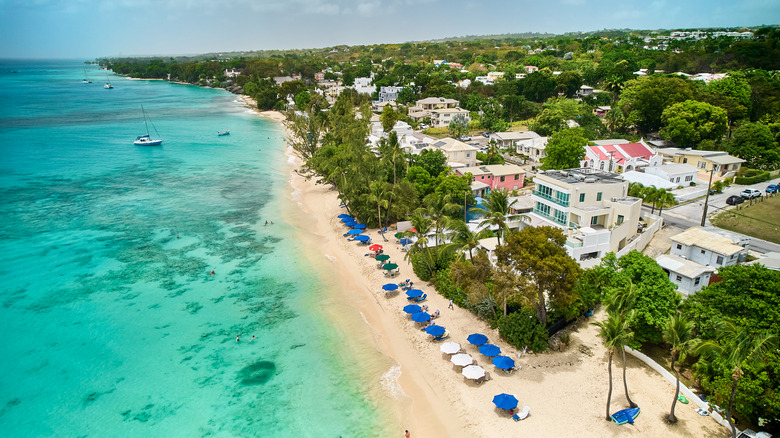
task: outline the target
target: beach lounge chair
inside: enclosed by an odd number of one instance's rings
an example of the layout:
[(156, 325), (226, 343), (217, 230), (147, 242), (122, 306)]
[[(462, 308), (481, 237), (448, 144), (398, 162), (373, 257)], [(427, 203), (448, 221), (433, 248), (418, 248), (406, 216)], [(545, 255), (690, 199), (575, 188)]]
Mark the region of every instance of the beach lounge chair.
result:
[(519, 421), (523, 420), (529, 416), (530, 412), (530, 407), (528, 406), (524, 406), (524, 408), (518, 413), (512, 416), (512, 417), (515, 421)]
[(414, 300), (416, 302), (422, 302), (426, 300), (427, 298), (427, 294), (423, 294), (422, 296)]
[(433, 340), (436, 341), (440, 341), (449, 338), (450, 335), (448, 331), (445, 331), (442, 335), (434, 337)]
[(476, 383), (480, 384), (490, 380), (492, 380), (492, 378), (489, 372), (486, 372), (484, 376), (476, 380)]

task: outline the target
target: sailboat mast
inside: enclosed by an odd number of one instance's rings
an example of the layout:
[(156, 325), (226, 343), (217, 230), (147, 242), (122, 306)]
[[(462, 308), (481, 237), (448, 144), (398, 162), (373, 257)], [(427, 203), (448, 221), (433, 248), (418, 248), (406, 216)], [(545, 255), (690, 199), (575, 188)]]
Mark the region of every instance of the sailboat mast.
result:
[(145, 126), (146, 128), (146, 132), (148, 136), (149, 134), (147, 120), (147, 118), (145, 114), (145, 111), (143, 105), (141, 105), (142, 107), (142, 111), (144, 119)]

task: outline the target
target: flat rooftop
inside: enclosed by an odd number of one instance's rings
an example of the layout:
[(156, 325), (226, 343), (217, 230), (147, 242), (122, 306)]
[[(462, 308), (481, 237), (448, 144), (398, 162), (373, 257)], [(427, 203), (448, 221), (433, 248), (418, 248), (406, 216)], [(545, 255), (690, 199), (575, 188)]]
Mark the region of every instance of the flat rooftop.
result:
[(570, 184), (585, 183), (623, 183), (625, 182), (620, 175), (613, 173), (591, 168), (580, 168), (582, 169), (549, 170), (539, 174)]

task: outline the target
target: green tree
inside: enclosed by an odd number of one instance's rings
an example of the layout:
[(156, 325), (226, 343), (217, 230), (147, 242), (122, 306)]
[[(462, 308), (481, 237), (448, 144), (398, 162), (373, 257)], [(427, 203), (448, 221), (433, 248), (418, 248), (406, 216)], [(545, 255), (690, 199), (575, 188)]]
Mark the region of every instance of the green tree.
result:
[(777, 168), (780, 164), (780, 150), (769, 127), (761, 123), (745, 123), (736, 129), (732, 137), (726, 144), (726, 150), (731, 154), (747, 160), (747, 166), (752, 168), (767, 169), (772, 169)]
[(529, 126), (530, 129), (542, 136), (550, 136), (566, 128), (566, 122), (562, 110), (555, 108), (544, 108)]
[(670, 350), (671, 362), (670, 367), (676, 378), (676, 388), (675, 393), (671, 407), (670, 413), (667, 417), (667, 421), (673, 425), (678, 421), (675, 415), (675, 407), (679, 395), (680, 385), (679, 370), (675, 369), (675, 362), (680, 361), (684, 361), (687, 355), (695, 348), (694, 327), (693, 322), (680, 315), (675, 314), (669, 317), (663, 328), (663, 341), (670, 345)]
[(660, 217), (665, 206), (666, 207), (676, 205), (677, 203), (673, 193), (669, 192), (664, 189), (659, 189), (656, 193), (655, 198), (655, 202), (658, 206), (659, 210), (659, 215)]
[(697, 352), (706, 357), (717, 362), (725, 368), (731, 371), (731, 389), (726, 413), (726, 417), (732, 429), (732, 437), (737, 438), (737, 431), (732, 419), (732, 414), (739, 381), (744, 374), (744, 369), (748, 366), (755, 366), (764, 360), (765, 356), (775, 348), (777, 343), (777, 335), (767, 331), (752, 333), (748, 327), (741, 326), (728, 322), (722, 322), (718, 327), (718, 332), (722, 334), (717, 341), (705, 341), (698, 347)]
[(484, 219), (480, 223), (480, 227), (487, 227), (494, 226), (498, 227), (496, 235), (500, 246), (501, 236), (509, 232), (507, 222), (524, 218), (524, 216), (511, 214), (512, 207), (516, 201), (510, 202), (508, 192), (503, 189), (491, 190), (488, 198), (485, 202), (484, 206), (478, 206), (474, 208), (474, 212)]
[(728, 130), (727, 117), (727, 111), (709, 104), (692, 100), (687, 100), (671, 105), (663, 111), (661, 119), (663, 126), (660, 132), (662, 137), (673, 141), (682, 146), (694, 146), (703, 140), (719, 141)]
[(645, 134), (658, 130), (661, 126), (661, 117), (664, 110), (668, 107), (676, 103), (692, 99), (695, 93), (690, 82), (678, 77), (666, 77), (653, 75), (627, 81), (622, 92), (618, 105), (626, 118), (626, 125), (634, 125), (640, 134)]
[(389, 184), (383, 181), (372, 181), (370, 184), (369, 202), (374, 203), (377, 209), (377, 223), (380, 228), (382, 225), (382, 221), (381, 208), (388, 209), (389, 207), (392, 185)]
[(580, 162), (585, 156), (585, 147), (587, 144), (587, 140), (583, 135), (581, 128), (569, 128), (561, 131), (550, 137), (545, 148), (547, 156), (542, 159), (542, 169), (567, 169), (580, 167)]
[(388, 105), (384, 107), (384, 108), (380, 116), (381, 121), (383, 130), (386, 133), (390, 133), (395, 125), (399, 118), (398, 113)]
[(612, 362), (614, 354), (617, 350), (623, 350), (630, 342), (633, 335), (630, 328), (629, 320), (619, 315), (609, 315), (605, 321), (594, 322), (593, 324), (597, 326), (601, 329), (599, 335), (603, 340), (608, 353), (608, 366), (609, 388), (606, 406), (606, 420), (611, 421), (610, 409), (612, 390)]
[(413, 184), (418, 195), (423, 198), (433, 192), (436, 187), (435, 180), (426, 169), (421, 166), (410, 166), (405, 179), (409, 182)]
[(468, 121), (465, 115), (461, 114), (456, 114), (452, 119), (448, 127), (449, 131), (451, 137), (456, 138), (460, 138), (468, 133)]
[(435, 150), (423, 149), (420, 155), (415, 156), (413, 164), (421, 167), (427, 171), (431, 177), (437, 177), (447, 169), (446, 163), (447, 159), (443, 152), (439, 150)]
[(534, 306), (538, 320), (543, 326), (547, 325), (547, 299), (553, 302), (557, 308), (568, 308), (577, 300), (572, 291), (581, 271), (577, 262), (566, 253), (564, 246), (566, 238), (561, 230), (554, 227), (543, 226), (541, 227), (526, 227), (518, 231), (510, 232), (506, 237), (504, 244), (497, 247), (495, 251), (499, 264), (517, 274), (518, 278), (530, 280), (521, 284), (523, 295)]
[[(607, 294), (606, 298), (607, 310), (608, 314), (613, 315), (618, 315), (630, 324), (632, 322), (629, 316), (632, 315), (636, 305), (638, 294), (636, 286), (630, 280), (625, 285), (611, 288)], [(630, 398), (627, 385), (626, 368), (625, 349), (621, 349), (622, 362), (623, 368), (623, 380), (626, 398), (628, 403), (631, 408), (638, 407)]]

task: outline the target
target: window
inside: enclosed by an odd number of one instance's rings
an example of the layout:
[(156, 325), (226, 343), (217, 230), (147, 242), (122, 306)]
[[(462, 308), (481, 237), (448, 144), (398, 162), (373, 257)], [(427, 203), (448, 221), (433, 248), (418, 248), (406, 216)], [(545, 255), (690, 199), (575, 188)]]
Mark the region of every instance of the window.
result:
[(686, 164), (687, 162), (687, 158), (683, 158), (682, 161), (683, 164)]
[(676, 275), (676, 281), (682, 281), (682, 277), (680, 275)]
[(585, 193), (581, 193), (579, 197), (579, 202), (584, 202), (585, 200)]
[(597, 225), (598, 223), (598, 218), (599, 217), (595, 216), (591, 218), (591, 225)]
[(706, 162), (702, 161), (698, 161), (697, 167), (703, 169), (707, 168), (706, 167)]
[(724, 260), (723, 256), (718, 256), (716, 260), (716, 262), (718, 265), (722, 264)]
[(677, 244), (676, 247), (679, 251), (680, 250), (682, 249), (682, 245), (681, 244)]
[(555, 210), (554, 216), (556, 220), (560, 223), (565, 224), (567, 223), (566, 219), (567, 219), (566, 215), (567, 216), (566, 212), (558, 210)]
[(700, 251), (702, 255), (706, 253), (705, 250), (702, 250)]
[(617, 220), (617, 225), (621, 225), (624, 221), (624, 216), (622, 215), (618, 215)]
[(694, 286), (696, 286), (700, 284), (700, 277), (696, 277), (698, 278), (695, 278), (694, 282)]
[(675, 182), (678, 183), (680, 182), (680, 177), (677, 177)]
[(691, 175), (687, 176), (686, 175), (685, 180), (687, 182), (689, 182), (693, 180), (693, 176), (689, 176)]
[(596, 199), (597, 201), (601, 201), (602, 199), (602, 192), (598, 192), (597, 195)]
[(505, 176), (501, 176), (500, 178), (500, 182), (504, 182), (505, 180)]
[(470, 158), (470, 152), (466, 152), (466, 158)]
[(516, 181), (519, 180), (519, 174), (515, 174), (514, 176), (514, 180)]

